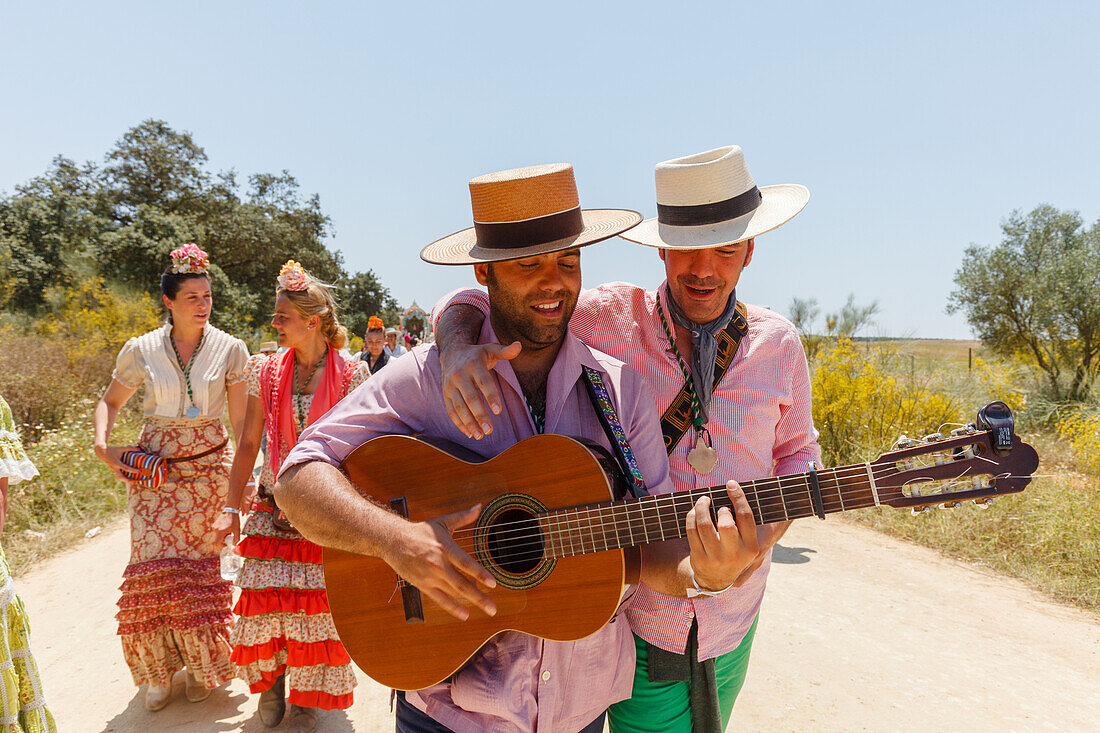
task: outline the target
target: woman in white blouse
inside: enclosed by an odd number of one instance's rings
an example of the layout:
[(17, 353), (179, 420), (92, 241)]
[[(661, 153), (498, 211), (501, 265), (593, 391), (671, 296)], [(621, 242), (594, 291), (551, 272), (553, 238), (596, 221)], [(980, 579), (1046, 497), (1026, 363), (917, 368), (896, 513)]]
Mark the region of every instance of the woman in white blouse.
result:
[[(117, 619), (124, 654), (136, 685), (148, 684), (144, 701), (149, 710), (159, 710), (169, 703), (174, 673), (187, 667), (186, 696), (192, 703), (207, 698), (211, 689), (235, 677), (229, 646), (232, 586), (219, 575), (219, 545), (210, 527), (225, 505), (233, 453), (221, 416), (227, 403), (235, 435), (240, 434), (246, 400), (245, 367), (249, 354), (244, 342), (208, 324), (213, 306), (207, 254), (191, 243), (172, 252), (172, 264), (161, 278), (162, 300), (170, 315), (165, 326), (129, 340), (119, 353), (111, 382), (95, 410), (95, 452), (120, 479), (127, 480), (131, 527), (131, 559), (125, 571)], [(145, 420), (137, 448), (169, 459), (163, 484), (151, 489), (127, 478), (121, 456), (134, 446), (109, 446), (110, 434), (119, 410), (143, 384), (145, 388), (143, 407)]]

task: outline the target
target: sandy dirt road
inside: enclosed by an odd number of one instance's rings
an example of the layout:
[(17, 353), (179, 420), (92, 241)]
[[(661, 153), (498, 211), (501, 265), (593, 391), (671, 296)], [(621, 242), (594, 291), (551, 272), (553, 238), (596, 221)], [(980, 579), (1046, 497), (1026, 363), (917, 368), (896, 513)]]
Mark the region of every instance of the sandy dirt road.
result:
[[(735, 708), (729, 731), (1090, 731), (1100, 719), (1100, 619), (1050, 602), (1016, 582), (939, 556), (933, 552), (831, 519), (797, 522), (778, 547), (746, 686)], [(262, 731), (254, 698), (240, 681), (215, 691), (208, 700), (194, 705), (184, 699), (182, 677), (177, 675), (174, 700), (160, 713), (147, 712), (122, 660), (113, 618), (120, 576), (128, 557), (128, 526), (119, 521), (73, 550), (35, 566), (15, 580), (31, 616), (34, 651), (43, 672), (46, 695), (62, 731), (136, 733), (150, 731)], [(321, 714), (321, 731), (393, 731), (387, 690), (361, 676), (352, 710)]]

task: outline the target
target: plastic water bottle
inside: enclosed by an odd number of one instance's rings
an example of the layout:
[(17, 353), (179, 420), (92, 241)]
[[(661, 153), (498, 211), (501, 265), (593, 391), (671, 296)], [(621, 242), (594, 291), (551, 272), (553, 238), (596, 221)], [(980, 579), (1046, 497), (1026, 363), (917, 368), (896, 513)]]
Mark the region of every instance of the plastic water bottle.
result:
[(239, 552), (234, 542), (232, 532), (225, 539), (225, 546), (220, 552), (220, 573), (222, 578), (228, 581), (235, 582), (244, 563), (244, 559)]

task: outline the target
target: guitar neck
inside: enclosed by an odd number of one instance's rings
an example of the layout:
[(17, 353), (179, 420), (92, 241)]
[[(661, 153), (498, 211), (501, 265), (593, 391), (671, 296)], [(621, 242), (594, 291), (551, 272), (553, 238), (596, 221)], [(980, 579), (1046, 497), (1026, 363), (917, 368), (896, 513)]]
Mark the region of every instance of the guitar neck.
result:
[[(733, 506), (723, 485), (554, 511), (540, 514), (538, 520), (547, 542), (549, 552), (555, 557), (566, 557), (634, 546), (685, 537), (685, 517), (700, 497), (709, 496), (714, 509)], [(740, 482), (758, 526), (817, 515), (811, 474), (807, 473)], [(877, 505), (870, 463), (864, 463), (832, 469), (819, 470), (816, 474), (821, 497), (821, 510), (828, 514)]]

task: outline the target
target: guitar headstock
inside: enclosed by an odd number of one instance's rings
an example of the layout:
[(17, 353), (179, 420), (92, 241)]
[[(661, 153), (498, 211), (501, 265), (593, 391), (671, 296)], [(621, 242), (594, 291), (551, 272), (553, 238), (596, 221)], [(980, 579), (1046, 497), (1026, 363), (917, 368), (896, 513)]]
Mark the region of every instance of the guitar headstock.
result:
[(993, 497), (1022, 491), (1030, 481), (1039, 461), (1036, 451), (1012, 432), (1011, 415), (1002, 403), (993, 403), (979, 412), (977, 423), (954, 429), (949, 436), (936, 433), (917, 440), (901, 438), (891, 451), (884, 453), (871, 463), (880, 503), (896, 507), (910, 507), (917, 513), (937, 504), (952, 507), (963, 501), (972, 500), (980, 506), (986, 506)]

